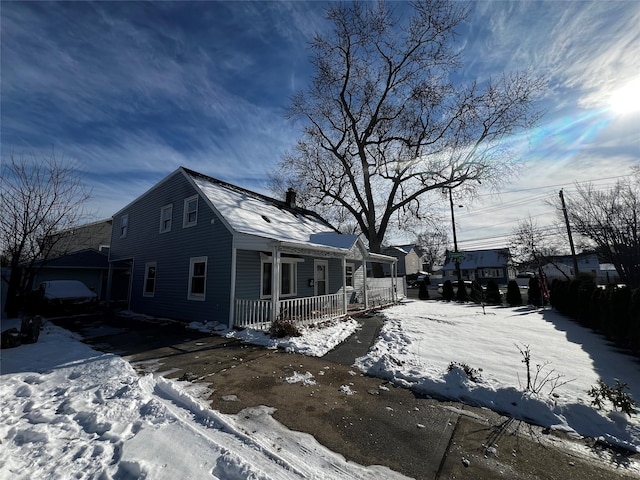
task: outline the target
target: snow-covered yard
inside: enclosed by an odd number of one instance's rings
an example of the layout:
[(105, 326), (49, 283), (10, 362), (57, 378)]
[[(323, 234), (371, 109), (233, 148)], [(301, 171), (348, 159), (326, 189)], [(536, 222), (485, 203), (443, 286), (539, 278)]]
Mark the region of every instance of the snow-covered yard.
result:
[[(272, 418), (269, 406), (251, 408), (233, 416), (211, 410), (193, 385), (150, 374), (140, 377), (125, 359), (93, 350), (66, 331), (46, 322), (38, 343), (2, 351), (0, 385), (0, 478), (317, 478), (402, 478), (384, 467), (356, 465), (319, 444), (310, 435), (289, 431)], [(601, 437), (610, 442), (640, 451), (640, 422), (637, 415), (631, 417), (615, 412), (594, 409), (586, 392), (600, 378), (611, 384), (615, 377), (630, 384), (630, 395), (640, 400), (640, 375), (637, 361), (612, 349), (602, 338), (549, 310), (487, 307), (485, 316), (478, 306), (412, 301), (383, 311), (388, 320), (371, 352), (357, 361), (358, 368), (431, 395), (453, 398), (492, 408), (536, 423), (585, 436)], [(276, 341), (258, 332), (217, 330), (217, 334), (241, 337), (244, 341), (321, 356), (358, 328), (355, 320), (331, 324), (325, 329), (305, 329), (302, 337)], [(550, 382), (539, 386), (539, 394), (525, 393), (526, 370), (520, 350), (530, 350), (532, 367), (559, 380), (554, 390)], [(451, 363), (475, 369), (476, 381), (471, 381), (461, 368), (448, 369)], [(198, 328), (216, 328), (213, 321)], [(3, 321), (2, 330), (15, 325)], [(286, 381), (313, 381), (312, 377)], [(278, 447), (270, 439), (279, 438)]]
[[(151, 374), (139, 377), (130, 364), (119, 356), (97, 352), (82, 343), (67, 331), (47, 322), (38, 343), (2, 351), (0, 383), (0, 479), (68, 478), (83, 479), (144, 478), (155, 479), (290, 479), (309, 478), (324, 479), (347, 478), (354, 479), (405, 478), (383, 466), (362, 467), (323, 447), (310, 435), (288, 430), (272, 418), (272, 409), (266, 406), (245, 409), (237, 415), (226, 415), (210, 409), (190, 383), (168, 380)], [(3, 329), (12, 326), (10, 321), (2, 324)]]
[[(630, 416), (609, 409), (597, 410), (591, 404), (592, 398), (586, 392), (601, 379), (611, 386), (616, 378), (629, 385), (628, 394), (640, 401), (640, 364), (637, 359), (616, 351), (600, 336), (551, 310), (537, 310), (530, 307), (510, 308), (486, 306), (486, 315), (478, 305), (431, 302), (409, 302), (384, 311), (387, 320), (377, 342), (367, 356), (358, 360), (357, 367), (371, 374), (389, 379), (418, 391), (487, 407), (530, 422), (584, 436), (602, 438), (613, 444), (640, 451), (640, 419), (638, 414)], [(530, 353), (530, 368), (532, 376), (532, 388), (537, 394), (526, 392), (527, 372), (523, 354), (528, 349)], [(461, 368), (448, 368), (452, 363), (477, 371), (477, 381), (471, 381)]]

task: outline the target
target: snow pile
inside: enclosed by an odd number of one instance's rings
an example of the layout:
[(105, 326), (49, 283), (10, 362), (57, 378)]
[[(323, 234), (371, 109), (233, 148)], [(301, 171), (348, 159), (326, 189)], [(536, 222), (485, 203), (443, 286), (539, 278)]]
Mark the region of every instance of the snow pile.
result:
[(216, 322), (209, 322), (205, 324), (197, 322), (189, 323), (189, 328), (200, 331), (211, 332), (231, 338), (238, 338), (245, 342), (274, 349), (279, 348), (309, 356), (322, 357), (355, 332), (358, 327), (358, 322), (351, 317), (322, 323), (320, 326), (299, 327), (301, 335), (297, 337), (273, 338), (266, 332), (248, 329), (238, 331), (227, 328)]
[(304, 375), (294, 371), (293, 375), (284, 379), (288, 383), (300, 383), (304, 386), (311, 386), (316, 385), (316, 381), (315, 381), (313, 376), (310, 372), (306, 372)]
[[(611, 386), (616, 379), (629, 384), (631, 397), (640, 401), (640, 368), (633, 358), (617, 352), (607, 345), (603, 338), (550, 310), (537, 310), (526, 307), (516, 308), (486, 307), (486, 316), (479, 306), (429, 301), (425, 302), (410, 302), (382, 311), (388, 320), (383, 327), (378, 340), (366, 356), (355, 362), (362, 371), (433, 396), (462, 401), (469, 404), (487, 407), (526, 421), (583, 436), (600, 438), (614, 444), (640, 452), (640, 415), (627, 416), (619, 412), (595, 409), (587, 392), (601, 378)], [(532, 388), (526, 392), (527, 372), (523, 354), (529, 351)]]
[[(147, 375), (139, 377), (128, 362), (117, 356), (100, 353), (81, 343), (67, 331), (46, 322), (38, 343), (2, 351), (2, 374), (0, 378), (0, 478), (24, 479), (41, 478), (66, 478), (87, 479), (100, 478), (207, 479), (252, 478), (256, 479), (341, 478), (368, 479), (404, 477), (384, 467), (365, 467), (346, 461), (343, 457), (328, 450), (307, 434), (289, 431), (271, 417), (273, 410), (268, 407), (248, 408), (236, 415), (225, 415), (213, 410), (190, 394), (184, 387), (185, 383)], [(3, 321), (3, 329), (17, 326), (17, 321)]]
[(347, 395), (353, 395), (357, 392), (351, 388), (351, 385), (342, 385), (339, 389), (340, 392)]

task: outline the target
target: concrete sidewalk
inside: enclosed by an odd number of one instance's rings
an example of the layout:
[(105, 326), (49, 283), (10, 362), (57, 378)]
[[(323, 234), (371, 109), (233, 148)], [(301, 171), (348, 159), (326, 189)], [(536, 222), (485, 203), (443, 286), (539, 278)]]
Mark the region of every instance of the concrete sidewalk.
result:
[(324, 356), (323, 358), (332, 362), (349, 366), (353, 365), (356, 359), (365, 355), (378, 337), (379, 333), (384, 321), (381, 315), (375, 314), (366, 314), (356, 318), (360, 325), (357, 331), (347, 339)]
[[(243, 344), (236, 340), (154, 325), (117, 329), (76, 325), (89, 343), (100, 349), (125, 356), (141, 373), (152, 368), (170, 378), (206, 383), (212, 392), (209, 398), (211, 408), (234, 415), (251, 406), (266, 405), (276, 408), (274, 418), (291, 429), (311, 434), (322, 444), (352, 461), (365, 465), (380, 464), (417, 479), (578, 479), (582, 480), (638, 478), (638, 457), (607, 449), (596, 442), (576, 441), (481, 408), (426, 398), (377, 378), (366, 376), (351, 367), (354, 359), (366, 353), (382, 323), (379, 317), (359, 317), (362, 327), (344, 343), (323, 358), (309, 357)], [(294, 373), (311, 373), (314, 383), (289, 383)]]

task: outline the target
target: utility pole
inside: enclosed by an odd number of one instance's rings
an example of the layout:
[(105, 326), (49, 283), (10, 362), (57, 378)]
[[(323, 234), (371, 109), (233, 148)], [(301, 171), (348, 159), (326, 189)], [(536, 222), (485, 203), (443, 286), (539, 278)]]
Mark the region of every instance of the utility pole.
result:
[(577, 278), (579, 273), (578, 264), (571, 232), (566, 206), (563, 194), (562, 188), (559, 192), (559, 195), (561, 202), (567, 230), (570, 246), (573, 261), (574, 269), (574, 278)]
[[(452, 196), (452, 190), (453, 189), (449, 188), (449, 196), (451, 213), (453, 233), (454, 247), (454, 252), (458, 254), (458, 249), (455, 224), (454, 207)], [(459, 258), (456, 256), (455, 260), (457, 279), (459, 283), (462, 282), (462, 278)]]

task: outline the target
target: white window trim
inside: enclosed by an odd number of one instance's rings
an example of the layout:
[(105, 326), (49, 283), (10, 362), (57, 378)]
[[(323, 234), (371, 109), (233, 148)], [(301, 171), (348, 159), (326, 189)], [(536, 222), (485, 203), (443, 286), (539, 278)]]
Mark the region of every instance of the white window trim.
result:
[[(198, 209), (199, 209), (198, 200), (198, 195), (194, 195), (189, 197), (184, 200), (183, 223), (183, 228), (186, 228), (197, 225)], [(196, 201), (195, 219), (192, 223), (188, 221), (188, 207), (189, 203), (194, 200)]]
[[(145, 265), (145, 271), (143, 287), (143, 297), (155, 297), (155, 289), (157, 281), (157, 262), (146, 262)], [(152, 292), (147, 292), (146, 287), (147, 287), (148, 275), (150, 267), (155, 267), (154, 288)]]
[[(208, 256), (202, 256), (200, 257), (191, 257), (190, 260), (189, 274), (188, 287), (188, 294), (187, 296), (188, 300), (205, 301), (206, 297), (207, 272), (208, 266)], [(194, 265), (197, 263), (205, 263), (204, 282), (204, 294), (192, 294), (192, 284), (194, 269)]]
[[(304, 261), (302, 258), (280, 257), (281, 264), (292, 264), (292, 276), (290, 280), (290, 286), (291, 292), (287, 294), (280, 293), (280, 298), (297, 297), (297, 264)], [(273, 260), (272, 257), (261, 253), (260, 276), (260, 299), (268, 299), (272, 298), (272, 294), (265, 295), (263, 294), (264, 278), (264, 263), (272, 264)]]
[[(160, 213), (160, 222), (159, 233), (166, 233), (171, 231), (172, 227), (173, 214), (172, 210), (173, 204), (169, 204), (162, 207)], [(165, 218), (164, 217), (164, 212), (169, 210), (169, 224), (168, 228), (165, 228), (164, 223)]]
[(322, 295), (327, 295), (329, 288), (329, 261), (324, 259), (314, 259), (314, 296), (321, 296), (318, 292), (318, 286), (319, 284), (317, 276), (317, 265), (325, 265), (325, 276), (324, 280), (325, 284), (325, 293)]
[(120, 217), (120, 238), (126, 238), (128, 234), (129, 222), (129, 214), (125, 214)]
[[(351, 262), (346, 262), (345, 265), (345, 283), (347, 283), (347, 287), (353, 287), (354, 285), (355, 268), (355, 264)], [(350, 275), (351, 280), (351, 285), (348, 285), (348, 281), (346, 280), (350, 277), (347, 274), (347, 269), (351, 268), (351, 277)]]

